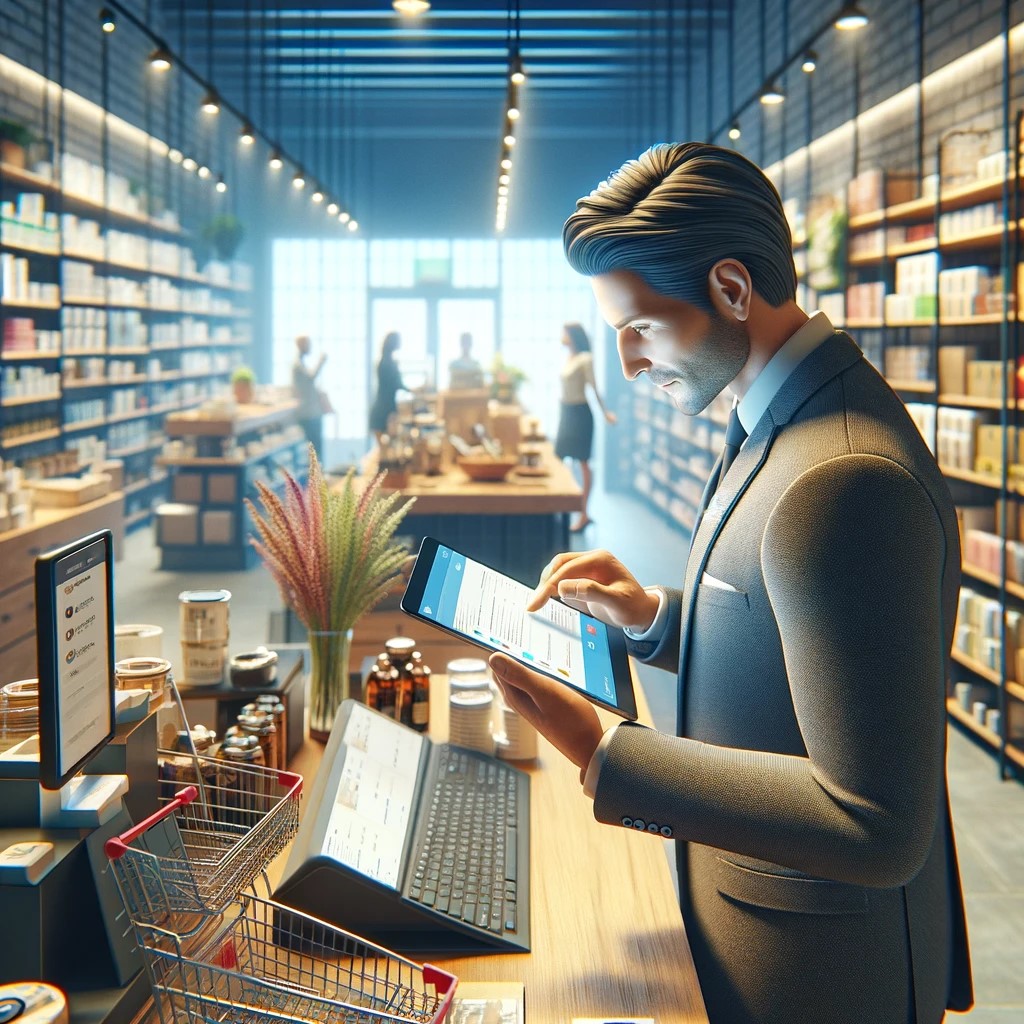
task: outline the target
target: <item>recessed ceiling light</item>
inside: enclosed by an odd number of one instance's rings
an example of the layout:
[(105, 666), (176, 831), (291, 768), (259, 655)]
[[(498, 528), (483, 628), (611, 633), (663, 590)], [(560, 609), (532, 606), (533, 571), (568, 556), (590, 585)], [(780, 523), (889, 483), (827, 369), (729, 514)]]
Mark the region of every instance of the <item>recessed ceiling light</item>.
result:
[(429, 10), (431, 6), (429, 0), (392, 0), (393, 9), (400, 14), (407, 16), (417, 16), (422, 14)]

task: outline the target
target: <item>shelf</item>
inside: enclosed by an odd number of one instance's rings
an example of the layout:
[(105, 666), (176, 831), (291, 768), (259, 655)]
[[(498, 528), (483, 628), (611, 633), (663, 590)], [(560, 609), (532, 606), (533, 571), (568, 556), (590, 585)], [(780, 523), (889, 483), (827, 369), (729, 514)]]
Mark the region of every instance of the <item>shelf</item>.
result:
[(59, 258), (60, 254), (59, 248), (54, 250), (7, 241), (2, 241), (0, 244), (0, 250), (5, 251), (10, 251), (48, 257)]
[(999, 673), (980, 662), (973, 659), (954, 648), (951, 652), (951, 656), (954, 661), (978, 675), (987, 681), (997, 686), (1001, 685), (1001, 677)]
[(887, 382), (893, 390), (898, 391), (921, 393), (932, 393), (935, 388), (935, 381), (903, 380), (886, 378)]
[[(924, 197), (849, 218), (848, 226), (851, 231), (877, 226), (883, 223), (896, 223), (927, 219), (934, 216), (936, 205), (936, 197)], [(1004, 184), (1012, 191), (1013, 181), (1000, 176), (945, 190), (941, 194), (938, 205), (943, 211), (968, 207), (1003, 198)]]
[(109, 420), (104, 417), (77, 422), (63, 425), (63, 431), (65, 434), (78, 432), (83, 430), (87, 430), (105, 426)]
[(7, 439), (0, 439), (0, 447), (6, 449), (23, 446), (33, 443), (60, 437), (61, 431), (58, 427), (30, 434), (22, 435), (15, 438)]
[(885, 326), (881, 318), (852, 318), (845, 321), (844, 326), (854, 329), (861, 329), (880, 328)]
[(983, 739), (990, 745), (997, 749), (1000, 745), (1000, 739), (997, 734), (975, 720), (972, 714), (964, 710), (954, 698), (947, 698), (946, 705), (948, 714), (964, 725)]
[(145, 383), (150, 379), (144, 375), (138, 375), (127, 378), (92, 378), (76, 379), (64, 382), (64, 390), (114, 386), (122, 386)]
[[(939, 405), (946, 405), (969, 408), (1000, 410), (1003, 406), (1003, 402), (999, 399), (976, 396), (945, 393), (939, 393), (938, 398)], [(1016, 402), (1011, 398), (1008, 403), (1008, 408), (1013, 409)]]
[(139, 524), (150, 518), (153, 514), (152, 509), (146, 508), (138, 511), (129, 515), (124, 518), (124, 525), (126, 529)]
[(4, 184), (12, 184), (34, 188), (49, 192), (59, 192), (59, 185), (54, 181), (23, 169), (0, 163), (0, 180)]
[[(994, 587), (1000, 587), (1001, 581), (998, 575), (965, 562), (962, 566), (962, 573), (969, 576), (973, 579), (986, 583)], [(1019, 599), (1024, 600), (1024, 585), (1011, 580), (1006, 580), (1006, 592)]]
[(1007, 681), (1006, 686), (1007, 694), (1018, 701), (1024, 702), (1024, 686), (1014, 681)]
[(879, 250), (874, 250), (869, 252), (854, 254), (850, 254), (848, 261), (851, 266), (879, 263), (883, 261), (887, 258), (886, 252)]
[[(1002, 487), (1001, 478), (990, 474), (986, 474), (940, 465), (940, 469), (944, 476), (966, 482), (997, 489)], [(1012, 484), (1009, 489), (1013, 490)]]
[(105, 350), (104, 354), (111, 357), (128, 356), (138, 356), (150, 354), (150, 349), (146, 346), (135, 346), (137, 347), (111, 348)]
[(164, 438), (160, 437), (149, 440), (145, 443), (120, 449), (114, 449), (107, 452), (108, 457), (113, 458), (125, 458), (151, 450), (162, 447), (165, 442)]
[(176, 237), (183, 237), (186, 233), (179, 227), (171, 227), (144, 215), (116, 209), (109, 206), (88, 196), (68, 191), (63, 191), (62, 196), (64, 207), (70, 206), (91, 211), (122, 222)]
[[(1001, 243), (1004, 236), (1004, 224), (998, 224), (969, 233), (948, 237), (940, 236), (939, 249), (945, 251), (963, 249), (981, 248)], [(1006, 229), (1011, 239), (1016, 235), (1017, 224), (1013, 222), (1007, 222)]]
[(142, 480), (126, 485), (122, 488), (124, 495), (132, 494), (144, 490), (149, 487), (165, 482), (168, 478), (168, 474), (165, 473), (157, 477)]
[(143, 418), (154, 414), (158, 411), (153, 408), (146, 408), (144, 409), (137, 409), (127, 412), (109, 415), (105, 421), (109, 424), (120, 423)]
[(61, 307), (60, 302), (54, 303), (27, 300), (10, 299), (5, 297), (0, 301), (0, 305), (10, 308), (46, 310), (51, 311), (59, 311)]
[(0, 352), (0, 361), (6, 362), (16, 360), (55, 360), (61, 358), (61, 354), (59, 351), (45, 350), (32, 350), (30, 351), (4, 351)]
[(0, 399), (0, 406), (5, 407), (15, 407), (47, 402), (59, 401), (61, 397), (60, 391), (53, 394), (11, 397)]
[(1011, 743), (1007, 743), (1004, 749), (1006, 756), (1018, 766), (1024, 768), (1024, 753)]

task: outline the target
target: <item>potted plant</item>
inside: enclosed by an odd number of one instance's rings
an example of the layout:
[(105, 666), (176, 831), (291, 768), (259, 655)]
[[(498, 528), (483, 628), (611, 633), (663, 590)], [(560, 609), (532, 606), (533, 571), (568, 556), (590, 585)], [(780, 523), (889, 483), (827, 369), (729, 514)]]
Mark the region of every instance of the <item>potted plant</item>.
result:
[(255, 390), (256, 376), (253, 370), (247, 366), (238, 366), (232, 371), (231, 382), (235, 400), (240, 404), (252, 404), (255, 398)]
[(244, 228), (241, 222), (234, 214), (224, 213), (213, 218), (202, 230), (202, 237), (213, 249), (220, 260), (229, 261), (233, 258), (244, 236)]
[(23, 169), (27, 166), (27, 151), (34, 141), (34, 136), (25, 126), (17, 122), (9, 120), (0, 120), (0, 162), (12, 167)]
[(491, 368), (491, 397), (502, 403), (515, 403), (519, 385), (527, 379), (525, 372), (518, 367), (505, 363), (501, 355), (496, 353)]
[(358, 619), (390, 593), (409, 554), (392, 537), (415, 499), (403, 502), (399, 492), (384, 493), (381, 488), (382, 473), (358, 489), (352, 470), (341, 484), (327, 484), (313, 446), (309, 446), (309, 477), (304, 488), (285, 470), (286, 485), (283, 499), (261, 481), (256, 482), (263, 515), (246, 499), (258, 536), (250, 539), (278, 586), (282, 599), (308, 629), (311, 655), (310, 676), (310, 737), (321, 741), (328, 739), (339, 706), (350, 694), (349, 671), (352, 631)]

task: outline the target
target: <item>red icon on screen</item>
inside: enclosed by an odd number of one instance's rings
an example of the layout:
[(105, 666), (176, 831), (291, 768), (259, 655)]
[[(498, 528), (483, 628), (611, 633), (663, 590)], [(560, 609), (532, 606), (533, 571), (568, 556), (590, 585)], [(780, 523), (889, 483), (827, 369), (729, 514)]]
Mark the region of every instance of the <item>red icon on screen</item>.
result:
[(586, 624), (586, 632), (591, 635), (596, 635), (597, 633), (596, 627), (592, 624)]

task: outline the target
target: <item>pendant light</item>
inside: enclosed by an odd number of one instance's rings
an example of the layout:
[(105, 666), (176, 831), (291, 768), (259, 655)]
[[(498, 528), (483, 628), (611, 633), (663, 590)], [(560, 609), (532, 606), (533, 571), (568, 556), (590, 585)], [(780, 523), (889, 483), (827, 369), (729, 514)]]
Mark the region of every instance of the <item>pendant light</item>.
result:
[(392, 0), (392, 7), (398, 13), (404, 16), (415, 17), (423, 14), (430, 10), (431, 6), (429, 0)]
[(103, 32), (109, 34), (114, 32), (116, 28), (116, 19), (112, 11), (105, 7), (100, 10), (99, 17), (101, 27)]
[(845, 3), (834, 21), (834, 28), (843, 31), (852, 31), (860, 29), (868, 25), (870, 20), (868, 16), (856, 2)]
[(172, 58), (170, 52), (165, 43), (158, 41), (156, 46), (151, 52), (148, 59), (152, 69), (159, 71), (165, 71), (171, 68), (172, 64)]
[(764, 85), (759, 97), (761, 104), (768, 106), (774, 106), (783, 103), (785, 99), (785, 95), (778, 84), (774, 79)]

